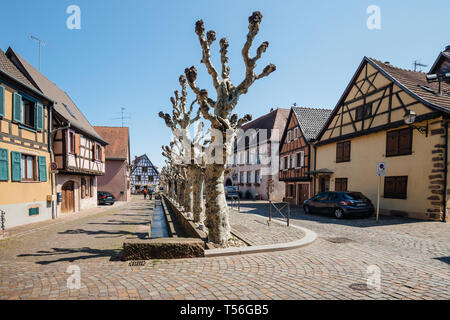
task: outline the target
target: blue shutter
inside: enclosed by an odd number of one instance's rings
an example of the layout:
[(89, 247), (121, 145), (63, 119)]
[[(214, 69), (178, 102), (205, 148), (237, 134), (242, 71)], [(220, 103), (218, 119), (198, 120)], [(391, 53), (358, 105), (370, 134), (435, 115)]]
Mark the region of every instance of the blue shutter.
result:
[(21, 153), (12, 151), (11, 154), (11, 180), (20, 182), (21, 180)]
[(0, 181), (8, 181), (9, 179), (9, 171), (8, 150), (6, 149), (0, 149)]
[(39, 179), (42, 183), (43, 182), (47, 181), (47, 170), (46, 161), (46, 157), (43, 157), (39, 156), (38, 159), (39, 175)]
[(35, 103), (35, 109), (34, 107), (35, 115), (34, 119), (35, 121), (35, 128), (39, 130), (43, 130), (44, 125), (43, 120), (44, 122), (44, 110), (42, 105), (38, 103)]
[(0, 116), (5, 116), (5, 88), (2, 86), (0, 86)]
[(14, 93), (13, 98), (13, 119), (14, 121), (22, 123), (22, 114), (23, 110), (22, 97), (20, 94)]

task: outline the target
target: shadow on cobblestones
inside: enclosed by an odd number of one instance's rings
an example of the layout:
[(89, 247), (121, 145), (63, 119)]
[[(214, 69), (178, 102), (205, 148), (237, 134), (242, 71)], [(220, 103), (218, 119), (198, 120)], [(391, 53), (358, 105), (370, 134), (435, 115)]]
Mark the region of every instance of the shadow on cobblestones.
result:
[(37, 264), (46, 265), (59, 262), (73, 262), (90, 259), (99, 258), (110, 257), (110, 261), (120, 261), (120, 250), (108, 249), (95, 249), (87, 247), (82, 248), (52, 248), (53, 251), (39, 251), (34, 254), (21, 254), (17, 257), (44, 257), (48, 256), (50, 257), (62, 255), (71, 255), (83, 253), (87, 255), (82, 255), (66, 257), (61, 258), (52, 260), (44, 260), (36, 261)]
[(447, 257), (438, 257), (433, 259), (435, 259), (448, 264), (450, 265), (450, 256), (445, 256)]
[(57, 233), (62, 235), (67, 234), (76, 234), (97, 235), (106, 235), (102, 237), (95, 237), (98, 238), (114, 238), (121, 237), (125, 235), (128, 235), (132, 237), (132, 238), (136, 238), (136, 236), (139, 238), (145, 238), (147, 234), (148, 233), (137, 234), (139, 233), (120, 230), (116, 231), (96, 230), (96, 231), (80, 229), (76, 229), (72, 230), (68, 230), (60, 232)]

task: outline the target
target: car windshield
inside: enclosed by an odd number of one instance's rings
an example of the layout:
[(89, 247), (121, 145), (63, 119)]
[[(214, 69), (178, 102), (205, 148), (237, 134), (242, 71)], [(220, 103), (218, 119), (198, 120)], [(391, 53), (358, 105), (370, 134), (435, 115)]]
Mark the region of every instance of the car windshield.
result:
[(366, 200), (366, 198), (363, 194), (358, 192), (353, 192), (355, 193), (345, 193), (344, 195), (344, 199), (349, 200)]

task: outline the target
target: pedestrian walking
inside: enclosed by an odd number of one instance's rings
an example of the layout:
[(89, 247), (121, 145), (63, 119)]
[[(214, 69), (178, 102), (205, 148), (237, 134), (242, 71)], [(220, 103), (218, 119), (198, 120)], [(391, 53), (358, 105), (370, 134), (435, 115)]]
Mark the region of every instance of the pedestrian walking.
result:
[(151, 188), (149, 191), (149, 200), (153, 200), (152, 199), (153, 190)]
[(143, 190), (144, 198), (145, 200), (147, 197), (147, 189), (145, 189)]

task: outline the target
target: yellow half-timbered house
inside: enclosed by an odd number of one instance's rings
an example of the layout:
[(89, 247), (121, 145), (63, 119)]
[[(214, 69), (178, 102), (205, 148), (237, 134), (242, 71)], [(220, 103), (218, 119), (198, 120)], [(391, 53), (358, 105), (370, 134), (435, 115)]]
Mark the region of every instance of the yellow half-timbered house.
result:
[(48, 170), (50, 160), (49, 137), (49, 124), (50, 112), (54, 102), (41, 93), (8, 58), (2, 50), (0, 50), (0, 210), (4, 217), (4, 228), (8, 228), (49, 219), (52, 219), (52, 190)]
[(56, 196), (55, 213), (56, 217), (65, 214), (69, 214), (92, 208), (97, 207), (97, 177), (105, 174), (105, 147), (107, 143), (95, 130), (75, 104), (68, 94), (47, 78), (10, 47), (5, 54), (36, 88), (54, 101), (54, 105), (52, 110), (51, 123), (52, 132), (50, 138), (52, 162), (56, 163), (56, 169), (51, 172)]
[[(442, 75), (438, 79), (427, 74), (398, 68), (386, 62), (364, 57), (357, 70), (318, 137), (315, 146), (316, 159), (313, 170), (316, 192), (339, 190), (361, 191), (376, 204), (378, 184), (380, 181), (381, 213), (433, 220), (448, 220), (447, 210), (450, 206), (448, 192), (448, 122), (450, 111), (450, 88)], [(378, 161), (386, 164), (386, 175), (380, 178), (375, 174)]]

